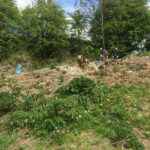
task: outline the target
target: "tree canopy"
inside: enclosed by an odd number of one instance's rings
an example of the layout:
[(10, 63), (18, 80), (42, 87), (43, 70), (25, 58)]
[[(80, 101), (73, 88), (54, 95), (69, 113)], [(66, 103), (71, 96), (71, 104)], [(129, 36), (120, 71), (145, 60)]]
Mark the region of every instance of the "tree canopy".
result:
[[(104, 27), (105, 37), (104, 35), (105, 41), (105, 45), (108, 50), (112, 51), (115, 47), (119, 47), (120, 50), (122, 55), (128, 54), (130, 52), (134, 50), (138, 50), (140, 44), (147, 36), (150, 31), (150, 13), (148, 7), (144, 4), (147, 4), (145, 0), (115, 0), (105, 0), (103, 8), (104, 10)], [(102, 26), (101, 22), (102, 22), (101, 12), (102, 6), (99, 2), (99, 6), (94, 14), (94, 17), (91, 21), (91, 27), (90, 34), (94, 43), (99, 47), (102, 46)]]
[(20, 19), (19, 17), (19, 13), (18, 9), (15, 4), (13, 0), (0, 0), (0, 60), (6, 58), (14, 52), (18, 50), (19, 49), (19, 45), (20, 41), (18, 37), (18, 23)]
[[(23, 10), (19, 11), (16, 5), (15, 0), (0, 0), (0, 21), (1, 19), (0, 28), (0, 60), (7, 58), (12, 54), (19, 50), (24, 49), (29, 52), (36, 57), (41, 59), (50, 58), (56, 58), (62, 60), (65, 53), (78, 54), (85, 53), (91, 56), (99, 55), (98, 52), (98, 48), (105, 47), (111, 54), (116, 46), (119, 48), (122, 56), (128, 55), (131, 51), (140, 49), (140, 45), (144, 46), (146, 50), (149, 50), (150, 32), (150, 11), (146, 4), (147, 0), (86, 0), (80, 0), (80, 3), (76, 4), (76, 10), (71, 15), (70, 13), (71, 21), (68, 21), (68, 16), (60, 6), (51, 0), (35, 0), (32, 7), (28, 6)], [(87, 36), (83, 37), (83, 34)], [(89, 36), (88, 38), (87, 33)]]

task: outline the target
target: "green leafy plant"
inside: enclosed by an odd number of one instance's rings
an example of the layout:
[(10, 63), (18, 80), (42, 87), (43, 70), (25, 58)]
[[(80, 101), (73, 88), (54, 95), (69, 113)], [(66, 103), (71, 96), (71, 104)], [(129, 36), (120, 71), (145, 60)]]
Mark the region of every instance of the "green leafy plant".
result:
[(114, 67), (113, 70), (115, 72), (119, 72), (120, 70), (120, 68), (116, 67)]
[(8, 112), (14, 108), (15, 106), (16, 99), (14, 98), (13, 97), (9, 92), (1, 92), (0, 95), (0, 116)]
[(51, 69), (55, 69), (59, 64), (57, 60), (55, 59), (50, 59), (49, 64), (47, 65), (49, 65)]

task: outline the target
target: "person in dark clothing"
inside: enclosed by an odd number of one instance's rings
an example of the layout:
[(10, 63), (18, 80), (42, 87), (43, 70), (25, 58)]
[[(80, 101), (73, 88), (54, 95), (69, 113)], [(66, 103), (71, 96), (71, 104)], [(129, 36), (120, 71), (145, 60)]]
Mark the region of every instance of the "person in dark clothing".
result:
[(115, 48), (114, 55), (114, 59), (118, 59), (120, 54), (119, 50), (117, 49), (119, 48)]
[(105, 58), (108, 59), (108, 51), (104, 49), (100, 48), (100, 58), (103, 59)]
[(104, 56), (104, 52), (105, 54), (104, 49), (100, 48), (100, 58), (102, 58), (103, 60)]

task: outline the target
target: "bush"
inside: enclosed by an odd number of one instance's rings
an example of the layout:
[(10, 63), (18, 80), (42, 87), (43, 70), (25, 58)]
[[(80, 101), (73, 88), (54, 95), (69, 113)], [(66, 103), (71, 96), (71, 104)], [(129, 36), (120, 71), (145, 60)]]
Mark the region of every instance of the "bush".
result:
[(139, 142), (138, 138), (134, 135), (132, 135), (131, 137), (130, 135), (129, 141), (127, 141), (126, 145), (125, 143), (125, 148), (132, 148), (134, 150), (145, 150), (144, 145)]
[(96, 49), (93, 47), (89, 45), (90, 46), (87, 46), (81, 50), (81, 54), (84, 56), (94, 59), (99, 59), (100, 55), (100, 53), (98, 49)]
[(17, 111), (10, 113), (8, 117), (8, 122), (9, 124), (7, 125), (13, 129), (18, 128), (22, 128), (26, 126), (28, 122), (29, 114), (27, 112), (21, 111)]
[(92, 90), (95, 86), (95, 85), (94, 81), (88, 78), (80, 76), (82, 77), (78, 78), (74, 78), (67, 86), (63, 86), (56, 91), (56, 93), (58, 93), (62, 95), (63, 94), (90, 94)]
[(51, 69), (55, 69), (59, 64), (57, 60), (55, 59), (50, 59), (49, 63), (48, 64), (48, 65)]
[(15, 105), (16, 99), (14, 98), (13, 97), (10, 93), (6, 92), (1, 92), (0, 95), (0, 116), (8, 112), (13, 109)]

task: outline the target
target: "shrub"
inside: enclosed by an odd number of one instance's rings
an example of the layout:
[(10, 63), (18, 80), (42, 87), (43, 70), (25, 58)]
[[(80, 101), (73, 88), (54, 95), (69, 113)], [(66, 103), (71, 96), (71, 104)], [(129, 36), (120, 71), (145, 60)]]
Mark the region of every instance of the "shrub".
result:
[(132, 135), (131, 137), (130, 135), (129, 141), (127, 141), (126, 145), (125, 143), (125, 148), (132, 148), (134, 150), (145, 150), (144, 145), (140, 143), (139, 142), (138, 138), (134, 135)]
[(50, 59), (49, 63), (48, 64), (48, 65), (51, 69), (55, 69), (59, 64), (57, 60), (55, 59)]
[(87, 94), (91, 93), (92, 89), (96, 86), (95, 85), (94, 81), (88, 78), (84, 77), (80, 76), (82, 77), (76, 78), (75, 78), (71, 81), (70, 82), (67, 86), (63, 86), (56, 91), (56, 93), (63, 94)]
[(119, 72), (120, 70), (120, 68), (116, 67), (114, 68), (113, 69), (114, 72)]
[(13, 98), (11, 94), (7, 92), (1, 92), (0, 95), (0, 116), (3, 115), (3, 114), (8, 112), (14, 108), (16, 100), (17, 99)]
[(21, 111), (16, 111), (11, 113), (10, 113), (8, 117), (8, 126), (12, 128), (13, 129), (18, 128), (22, 128), (26, 126), (28, 122), (29, 114), (27, 112)]

